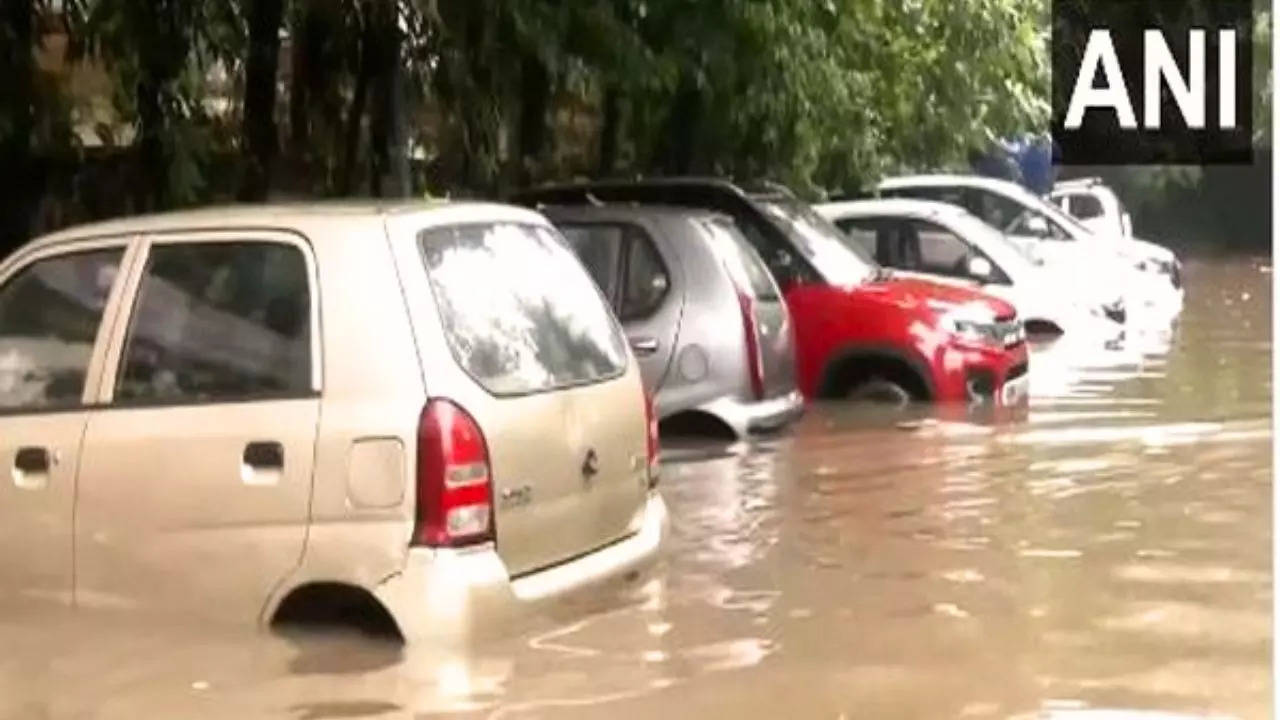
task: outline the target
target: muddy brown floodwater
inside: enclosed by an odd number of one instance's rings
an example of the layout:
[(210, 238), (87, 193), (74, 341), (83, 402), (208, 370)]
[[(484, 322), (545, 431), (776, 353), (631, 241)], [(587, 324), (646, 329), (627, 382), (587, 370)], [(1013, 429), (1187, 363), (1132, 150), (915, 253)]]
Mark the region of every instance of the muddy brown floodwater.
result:
[(853, 415), (839, 407), (816, 407), (785, 435), (730, 447), (683, 443), (665, 447), (663, 491), (672, 511), (673, 535), (666, 558), (652, 578), (622, 596), (602, 596), (531, 621), (522, 632), (459, 656), (342, 637), (228, 636), (208, 630), (78, 616), (0, 618), (0, 718), (412, 718), (443, 715), (514, 718), (938, 718), (1271, 717), (1271, 271), (1269, 259), (1189, 262), (1187, 308), (1167, 354), (1078, 353), (1059, 348), (1038, 349), (1032, 362), (1033, 399), (1028, 418), (1010, 423), (968, 423), (926, 418), (905, 424)]

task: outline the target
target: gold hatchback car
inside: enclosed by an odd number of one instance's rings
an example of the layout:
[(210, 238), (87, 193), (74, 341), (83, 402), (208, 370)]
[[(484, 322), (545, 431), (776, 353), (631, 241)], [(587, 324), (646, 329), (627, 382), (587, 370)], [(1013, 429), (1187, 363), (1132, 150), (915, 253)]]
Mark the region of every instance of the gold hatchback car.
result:
[(657, 428), (624, 337), (591, 279), (554, 228), (537, 213), (498, 204), (414, 204), (229, 208), (126, 219), (69, 230), (33, 241), (0, 264), (0, 459), (7, 471), (0, 481), (0, 603), (48, 602), (262, 625), (278, 620), (369, 611), (382, 614), (405, 639), (468, 637), (577, 589), (631, 579), (655, 559), (667, 530), (666, 509), (657, 491)]

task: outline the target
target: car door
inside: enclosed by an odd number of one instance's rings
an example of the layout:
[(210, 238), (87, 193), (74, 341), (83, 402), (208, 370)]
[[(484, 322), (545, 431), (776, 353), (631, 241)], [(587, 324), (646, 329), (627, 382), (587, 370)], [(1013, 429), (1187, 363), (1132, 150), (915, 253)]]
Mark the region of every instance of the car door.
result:
[(683, 294), (674, 279), (675, 263), (665, 259), (653, 235), (640, 225), (626, 225), (624, 235), (625, 239), (618, 313), (633, 352), (639, 362), (646, 387), (653, 388), (655, 393), (662, 386), (674, 355), (683, 303)]
[(105, 339), (119, 304), (122, 271), (128, 259), (127, 241), (116, 240), (62, 246), (23, 258), (0, 275), (0, 461), (5, 466), (0, 487), (0, 597), (7, 604), (47, 599), (70, 605), (73, 588), (73, 515), (82, 438), (101, 366)]
[(611, 305), (623, 328), (640, 367), (646, 390), (655, 395), (661, 387), (674, 354), (684, 294), (674, 283), (673, 270), (677, 263), (667, 261), (655, 241), (655, 236), (646, 229), (631, 223), (594, 221), (590, 222), (563, 222), (557, 225)]
[(255, 623), (272, 589), (298, 563), (305, 542), (320, 389), (315, 264), (308, 244), (293, 235), (262, 232), (154, 236), (143, 243), (141, 260), (126, 289), (127, 307), (110, 342), (96, 410), (89, 416), (83, 443), (75, 533), (77, 604), (199, 615), (238, 622)]

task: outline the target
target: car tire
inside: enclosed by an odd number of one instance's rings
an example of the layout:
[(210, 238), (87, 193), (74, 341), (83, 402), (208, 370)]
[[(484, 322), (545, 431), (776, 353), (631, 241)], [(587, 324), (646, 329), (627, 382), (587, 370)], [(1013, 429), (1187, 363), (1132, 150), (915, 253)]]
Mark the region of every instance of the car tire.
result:
[(883, 378), (876, 377), (853, 385), (846, 396), (848, 400), (868, 403), (891, 408), (904, 408), (912, 402), (913, 398), (912, 394), (900, 384)]

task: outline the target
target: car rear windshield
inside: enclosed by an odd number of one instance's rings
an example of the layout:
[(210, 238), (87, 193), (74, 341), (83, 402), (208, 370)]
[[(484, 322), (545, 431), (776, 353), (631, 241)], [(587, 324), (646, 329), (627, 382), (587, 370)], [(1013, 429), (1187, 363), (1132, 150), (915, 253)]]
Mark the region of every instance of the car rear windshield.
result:
[(767, 269), (752, 246), (730, 219), (715, 218), (703, 221), (701, 225), (711, 239), (716, 254), (725, 264), (739, 288), (750, 292), (756, 300), (779, 300), (778, 290)]
[(560, 236), (548, 228), (525, 224), (497, 223), (432, 228), (421, 233), (420, 241), (430, 282), (452, 354), (466, 372), (494, 395), (520, 395), (603, 380), (621, 374), (627, 362), (622, 335), (597, 287)]

